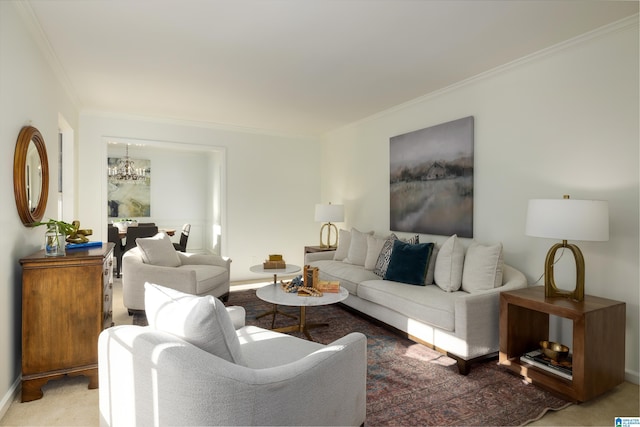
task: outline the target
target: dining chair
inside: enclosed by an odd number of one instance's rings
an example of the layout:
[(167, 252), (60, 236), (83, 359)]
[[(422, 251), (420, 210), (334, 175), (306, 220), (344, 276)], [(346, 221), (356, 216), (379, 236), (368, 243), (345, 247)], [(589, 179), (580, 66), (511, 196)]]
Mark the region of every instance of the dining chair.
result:
[(141, 226), (139, 225), (135, 227), (128, 227), (127, 229), (126, 242), (123, 251), (123, 253), (136, 246), (136, 239), (139, 237), (151, 237), (155, 236), (158, 232), (158, 226)]
[(184, 252), (186, 252), (187, 243), (190, 231), (191, 224), (187, 223), (188, 224), (184, 224), (181, 232), (180, 241), (179, 243), (173, 243), (174, 248), (179, 251)]
[(124, 246), (122, 243), (122, 239), (119, 235), (119, 231), (118, 228), (110, 224), (108, 226), (108, 241), (115, 243), (114, 250), (114, 256), (116, 259), (116, 277), (120, 278), (121, 274), (122, 266), (122, 256), (124, 252)]

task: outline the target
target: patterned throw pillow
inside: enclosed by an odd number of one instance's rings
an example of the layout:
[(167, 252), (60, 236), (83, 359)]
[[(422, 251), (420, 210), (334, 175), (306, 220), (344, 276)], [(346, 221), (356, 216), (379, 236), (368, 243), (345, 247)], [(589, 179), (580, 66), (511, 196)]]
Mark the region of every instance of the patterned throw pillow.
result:
[[(374, 268), (373, 272), (380, 277), (384, 278), (389, 264), (394, 243), (394, 241), (399, 238), (392, 232), (385, 242), (381, 250)], [(410, 244), (419, 244), (419, 235), (416, 235), (404, 241)]]
[(384, 278), (390, 259), (394, 241), (398, 237), (392, 232), (383, 245), (373, 270), (374, 273), (379, 276)]

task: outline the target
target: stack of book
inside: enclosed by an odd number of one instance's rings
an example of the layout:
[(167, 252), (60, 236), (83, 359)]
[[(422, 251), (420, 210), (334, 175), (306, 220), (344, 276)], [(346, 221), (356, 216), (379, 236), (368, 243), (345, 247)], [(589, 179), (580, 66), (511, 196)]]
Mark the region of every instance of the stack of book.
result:
[(535, 350), (524, 354), (520, 357), (520, 361), (534, 366), (541, 369), (569, 380), (572, 380), (572, 360), (570, 354), (565, 360), (559, 361), (555, 361), (547, 357), (539, 350)]
[(263, 264), (263, 268), (266, 269), (284, 269), (286, 268), (286, 264), (284, 260), (283, 259), (282, 255), (276, 254), (270, 254), (269, 259), (264, 262)]
[(340, 285), (339, 281), (332, 281), (318, 280), (316, 287), (319, 291), (327, 293), (339, 293), (340, 291)]

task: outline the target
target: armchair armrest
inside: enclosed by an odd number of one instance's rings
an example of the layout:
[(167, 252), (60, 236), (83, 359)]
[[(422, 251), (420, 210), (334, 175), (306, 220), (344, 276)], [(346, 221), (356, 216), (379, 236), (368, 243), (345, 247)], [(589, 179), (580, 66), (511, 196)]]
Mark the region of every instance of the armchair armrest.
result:
[(245, 326), (246, 316), (246, 312), (243, 306), (230, 306), (226, 308), (226, 309), (236, 330), (241, 328)]
[(521, 272), (508, 265), (504, 265), (503, 272), (503, 286), (461, 296), (455, 300), (455, 334), (473, 347), (480, 349), (480, 353), (487, 354), (497, 350), (499, 346), (499, 297), (501, 292), (527, 287), (526, 277)]
[(182, 265), (214, 265), (218, 266), (223, 267), (229, 270), (230, 268), (231, 259), (227, 257), (223, 257), (216, 255), (208, 254), (178, 252), (177, 253), (180, 259)]

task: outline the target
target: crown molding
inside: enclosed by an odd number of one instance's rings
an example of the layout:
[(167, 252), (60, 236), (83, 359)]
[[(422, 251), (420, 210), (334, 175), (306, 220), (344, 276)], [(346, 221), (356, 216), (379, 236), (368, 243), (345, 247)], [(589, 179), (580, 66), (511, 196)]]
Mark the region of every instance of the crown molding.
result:
[(556, 53), (582, 43), (618, 32), (627, 30), (633, 27), (638, 27), (640, 14), (635, 14), (574, 37), (535, 52), (450, 85), (405, 102), (346, 125), (324, 133), (325, 137), (335, 132), (352, 128), (364, 123), (375, 120), (429, 100), (471, 84), (497, 75), (508, 70)]
[(281, 132), (269, 130), (220, 123), (209, 121), (205, 121), (141, 115), (122, 113), (104, 110), (94, 109), (83, 109), (80, 114), (81, 115), (105, 118), (162, 124), (166, 125), (203, 128), (227, 132), (240, 133), (281, 138), (305, 140), (316, 142), (320, 140), (320, 136)]

